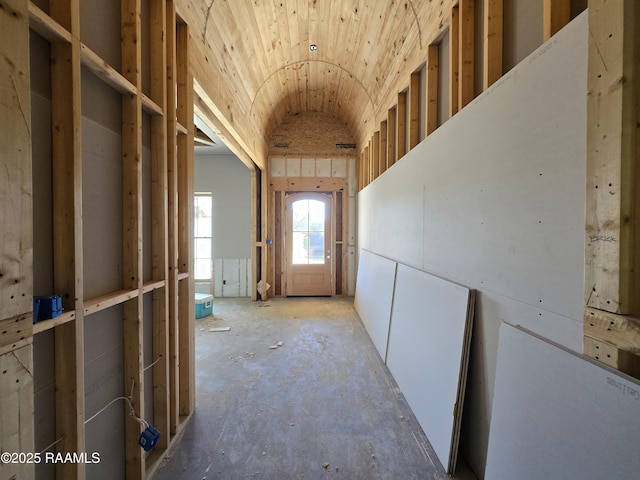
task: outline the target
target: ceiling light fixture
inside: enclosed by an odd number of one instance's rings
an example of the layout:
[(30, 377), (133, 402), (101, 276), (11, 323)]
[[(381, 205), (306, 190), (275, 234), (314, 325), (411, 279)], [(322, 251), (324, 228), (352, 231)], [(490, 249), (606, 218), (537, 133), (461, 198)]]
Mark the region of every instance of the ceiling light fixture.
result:
[(318, 48), (316, 44), (310, 44), (309, 48), (312, 52), (317, 50), (317, 48)]

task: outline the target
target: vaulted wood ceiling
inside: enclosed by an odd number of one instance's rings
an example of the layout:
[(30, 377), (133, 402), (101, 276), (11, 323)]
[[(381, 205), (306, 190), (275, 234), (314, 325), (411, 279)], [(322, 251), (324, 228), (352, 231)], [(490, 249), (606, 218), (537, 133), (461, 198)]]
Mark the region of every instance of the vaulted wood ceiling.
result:
[[(395, 101), (397, 93), (407, 87), (410, 73), (424, 63), (424, 51), (442, 31), (455, 0), (183, 0), (178, 0), (178, 11), (190, 25), (192, 41), (192, 64), (198, 92), (203, 99), (202, 108), (215, 117), (225, 141), (231, 137), (257, 165), (264, 167), (268, 137), (289, 116), (305, 111), (321, 111), (342, 120), (360, 143), (369, 137)], [(312, 43), (318, 46), (316, 51), (309, 50)]]

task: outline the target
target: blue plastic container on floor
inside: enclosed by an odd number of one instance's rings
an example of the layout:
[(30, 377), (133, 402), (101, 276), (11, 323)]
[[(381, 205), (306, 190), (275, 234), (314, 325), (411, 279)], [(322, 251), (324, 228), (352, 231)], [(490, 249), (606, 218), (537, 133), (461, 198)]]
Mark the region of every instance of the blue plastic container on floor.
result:
[(208, 316), (212, 314), (213, 295), (208, 294), (195, 293), (195, 316), (199, 319)]

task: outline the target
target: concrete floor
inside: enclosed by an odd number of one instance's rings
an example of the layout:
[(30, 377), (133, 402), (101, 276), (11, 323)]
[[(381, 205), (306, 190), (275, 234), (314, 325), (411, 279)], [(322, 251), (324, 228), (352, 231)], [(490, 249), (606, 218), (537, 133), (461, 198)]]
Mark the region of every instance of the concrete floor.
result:
[[(253, 303), (246, 299), (214, 299), (214, 315), (196, 321), (197, 408), (178, 445), (154, 476), (154, 480), (173, 479), (206, 480), (217, 479), (321, 479), (330, 478), (355, 480), (394, 479), (443, 479), (448, 478), (396, 384), (378, 355), (353, 307), (353, 297), (272, 299), (264, 303)], [(459, 465), (457, 479), (475, 479), (465, 465)], [(228, 332), (210, 332), (214, 327), (232, 327)]]

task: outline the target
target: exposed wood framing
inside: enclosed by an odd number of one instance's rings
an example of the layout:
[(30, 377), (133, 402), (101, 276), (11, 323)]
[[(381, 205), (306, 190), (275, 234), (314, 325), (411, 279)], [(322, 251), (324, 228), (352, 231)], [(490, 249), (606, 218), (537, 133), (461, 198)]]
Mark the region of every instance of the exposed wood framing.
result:
[(63, 27), (55, 20), (37, 6), (30, 1), (28, 5), (29, 17), (29, 28), (34, 31), (44, 38), (53, 43), (57, 42), (66, 43), (71, 43), (72, 37), (70, 31)]
[(544, 0), (543, 7), (543, 40), (545, 41), (549, 39), (567, 24), (569, 23), (571, 14), (571, 0)]
[[(51, 42), (51, 74), (52, 74), (53, 254), (55, 291), (62, 294), (65, 313), (56, 319), (31, 325), (31, 292), (20, 297), (27, 307), (8, 334), (26, 352), (31, 340), (21, 334), (55, 329), (56, 449), (61, 452), (85, 452), (84, 317), (121, 304), (124, 312), (124, 391), (131, 397), (137, 415), (144, 417), (142, 299), (145, 292), (153, 295), (153, 358), (163, 360), (153, 366), (154, 423), (162, 432), (155, 453), (145, 456), (138, 444), (140, 425), (128, 416), (122, 419), (125, 426), (126, 478), (145, 478), (156, 468), (181, 425), (179, 421), (194, 410), (193, 284), (190, 274), (192, 263), (193, 89), (188, 65), (187, 32), (184, 23), (177, 27), (173, 0), (153, 0), (149, 6), (149, 18), (151, 85), (148, 97), (142, 92), (141, 0), (121, 2), (122, 69), (117, 71), (80, 41), (80, 0), (49, 0), (49, 14), (30, 3), (26, 14), (26, 2), (14, 2), (25, 7), (25, 11), (15, 17), (25, 21), (29, 19), (30, 27)], [(84, 299), (82, 225), (81, 66), (84, 66), (101, 80), (122, 94), (123, 289), (94, 298)], [(142, 110), (151, 114), (151, 212), (142, 212)], [(143, 279), (143, 215), (151, 215), (152, 279)], [(17, 107), (3, 101), (21, 121), (2, 121), (19, 128), (30, 123), (28, 82), (25, 85), (26, 101)], [(82, 463), (60, 463), (55, 467), (59, 478), (85, 478), (85, 465)], [(11, 51), (28, 63), (28, 54), (15, 47), (17, 34), (10, 34), (14, 42), (2, 42), (2, 46), (11, 44)], [(33, 420), (20, 419), (33, 444)], [(15, 255), (31, 273), (30, 253)], [(169, 335), (169, 298), (175, 311), (172, 326), (176, 329)], [(22, 84), (14, 77), (11, 95), (20, 91)], [(29, 223), (28, 234), (31, 235), (31, 212), (19, 216)], [(21, 173), (28, 166), (30, 169), (31, 161), (21, 162), (22, 167), (10, 172)], [(31, 172), (27, 179), (29, 187), (21, 186), (21, 192), (28, 193), (31, 185)], [(33, 447), (15, 448), (16, 451), (33, 451)], [(8, 352), (9, 346), (1, 346), (0, 355)], [(22, 240), (22, 247), (29, 247), (29, 241)], [(18, 402), (32, 410), (27, 401)], [(12, 189), (3, 185), (2, 194)], [(22, 138), (17, 134), (9, 137), (15, 140)], [(22, 72), (28, 72), (28, 66), (21, 66)], [(24, 321), (25, 330), (17, 332)], [(28, 49), (28, 36), (23, 44)], [(29, 148), (21, 149), (30, 156)], [(3, 429), (3, 450), (6, 446)]]
[[(123, 197), (122, 201), (123, 241), (123, 286), (127, 289), (141, 289), (143, 281), (142, 232), (142, 104), (140, 95), (125, 94), (122, 98), (122, 147)], [(142, 368), (143, 307), (141, 294), (124, 303), (124, 356), (123, 391), (130, 393), (132, 406), (140, 417), (144, 419), (144, 384)], [(141, 88), (141, 35), (140, 0), (122, 2), (121, 12), (122, 64), (123, 75), (137, 88)], [(125, 422), (125, 449), (126, 475), (128, 479), (143, 479), (145, 475), (145, 465), (141, 450), (137, 445), (142, 425), (130, 418)]]
[(380, 167), (380, 132), (379, 130), (374, 133), (371, 143), (372, 153), (373, 179), (377, 178), (381, 174)]
[[(50, 11), (55, 20), (69, 29), (71, 43), (53, 43), (51, 50), (52, 99), (52, 134), (54, 258), (54, 290), (62, 293), (63, 306), (67, 311), (75, 313), (75, 320), (55, 328), (56, 426), (56, 438), (62, 438), (57, 451), (66, 452), (84, 451), (85, 447), (84, 352), (84, 314), (82, 306), (83, 292), (82, 229), (82, 180), (80, 56), (79, 29), (80, 20), (78, 2), (65, 2), (58, 0), (50, 3)], [(70, 479), (84, 478), (86, 466), (79, 464), (56, 464), (57, 476)]]
[(421, 100), (420, 96), (421, 84), (420, 86), (421, 74), (420, 70), (410, 74), (409, 95), (409, 150), (413, 149), (420, 141), (420, 122)]
[(167, 143), (168, 199), (168, 271), (169, 313), (168, 317), (169, 327), (169, 393), (170, 401), (169, 406), (170, 434), (175, 435), (177, 432), (179, 419), (178, 356), (178, 325), (179, 321), (178, 306), (178, 277), (179, 273), (178, 260), (178, 234), (179, 230), (178, 219), (178, 164), (177, 135), (178, 129), (176, 96), (177, 86), (176, 39), (176, 16), (173, 0), (168, 0), (167, 6), (166, 48), (167, 52), (167, 90), (166, 113), (167, 133), (170, 137)]
[(383, 120), (380, 124), (379, 164), (380, 175), (385, 172), (387, 168), (387, 152), (388, 154), (387, 145), (387, 137), (388, 135), (387, 120)]
[[(191, 272), (194, 264), (193, 247), (194, 149), (193, 139), (194, 133), (193, 110), (194, 101), (193, 80), (189, 64), (189, 32), (187, 24), (177, 21), (176, 43), (177, 79), (177, 114), (178, 122), (187, 128), (188, 135), (178, 135), (178, 216), (179, 237), (178, 252), (179, 270), (183, 273)], [(194, 334), (195, 320), (194, 294), (195, 290), (193, 274), (179, 281), (179, 409), (182, 416), (189, 416), (195, 408), (195, 338)]]
[(640, 378), (640, 357), (601, 340), (585, 334), (584, 339), (584, 354), (620, 371), (632, 376), (636, 378)]
[[(268, 255), (266, 243), (268, 220), (270, 214), (268, 200), (268, 176), (266, 172), (261, 171), (261, 220), (260, 224), (261, 230), (260, 238), (258, 239), (260, 247), (261, 257), (260, 259), (261, 263), (262, 279), (264, 277), (266, 284), (271, 277), (269, 274), (268, 261)], [(268, 299), (271, 293), (264, 284), (261, 294), (261, 298), (263, 301)]]
[[(162, 359), (155, 364), (151, 373), (153, 377), (153, 424), (163, 434), (158, 441), (157, 448), (164, 449), (168, 448), (170, 442), (169, 387), (169, 358), (168, 289), (165, 285), (168, 277), (168, 186), (167, 163), (167, 124), (164, 114), (151, 117), (151, 150), (152, 240), (152, 271), (153, 279), (160, 282), (159, 287), (153, 290), (153, 359)], [(150, 60), (151, 76), (150, 95), (154, 102), (159, 105), (162, 112), (166, 111), (167, 97), (167, 50), (166, 46), (167, 14), (165, 0), (152, 0), (149, 5), (150, 9)]]
[(450, 56), (449, 63), (449, 117), (455, 116), (459, 109), (459, 86), (460, 32), (460, 21), (459, 6), (453, 6), (451, 12), (451, 18), (449, 30), (449, 42), (450, 40), (449, 51)]
[[(636, 323), (625, 316), (640, 317), (640, 223), (640, 169), (637, 164), (640, 150), (640, 134), (637, 127), (640, 123), (640, 7), (635, 0), (613, 2), (594, 0), (589, 3), (589, 42), (587, 154), (587, 189), (585, 287), (585, 333), (585, 353), (593, 355), (594, 341), (600, 346), (607, 344), (626, 353), (612, 355), (611, 365), (622, 370), (636, 368), (629, 364), (629, 353), (639, 352), (640, 340), (634, 332)], [(623, 345), (617, 332), (621, 332), (626, 339)], [(608, 322), (607, 329), (601, 328)]]
[[(261, 185), (260, 170), (256, 168), (251, 171), (251, 213), (252, 265), (252, 278), (257, 282), (262, 279), (262, 265), (261, 261), (262, 255), (261, 249), (258, 245), (260, 238), (261, 229), (259, 216), (261, 213), (260, 203), (261, 197)], [(262, 296), (258, 294), (257, 288), (252, 288), (252, 301), (256, 301)]]
[(366, 187), (371, 181), (371, 176), (370, 153), (370, 146), (366, 146), (364, 152), (364, 186)]
[(426, 107), (425, 134), (428, 135), (435, 131), (438, 126), (438, 93), (439, 71), (439, 44), (432, 44), (427, 47), (426, 83)]
[(400, 160), (407, 152), (406, 144), (407, 134), (406, 111), (407, 113), (407, 95), (406, 90), (397, 94), (397, 105), (396, 109), (397, 113), (397, 119), (396, 126), (397, 130), (396, 139), (396, 161)]
[(474, 53), (475, 49), (474, 40), (474, 0), (460, 0), (459, 5), (459, 33), (460, 37), (459, 44), (459, 79), (458, 84), (459, 92), (458, 109), (461, 109), (474, 99)]
[(387, 123), (387, 161), (388, 167), (391, 167), (396, 161), (396, 117), (397, 108), (393, 107), (388, 110)]
[(586, 308), (584, 316), (584, 334), (599, 339), (612, 345), (635, 355), (640, 355), (640, 319), (622, 315), (615, 314), (592, 308)]
[(269, 181), (270, 188), (274, 191), (323, 191), (328, 192), (344, 190), (346, 187), (345, 179), (337, 177), (273, 177)]
[(639, 191), (638, 145), (640, 136), (638, 132), (640, 85), (638, 72), (640, 35), (638, 2), (630, 0), (610, 2), (600, 0), (591, 2), (589, 13), (590, 36), (589, 41), (587, 185), (586, 261), (585, 296), (587, 306), (615, 313), (637, 315), (640, 311), (640, 252), (639, 236), (633, 233), (640, 231)]
[(486, 90), (502, 76), (503, 64), (503, 6), (504, 0), (484, 0), (484, 48), (483, 89)]
[(343, 238), (344, 223), (343, 221), (346, 217), (344, 213), (343, 191), (333, 192), (333, 197), (332, 202), (334, 213), (332, 217), (333, 222), (332, 229), (332, 242), (334, 254), (333, 255), (333, 272), (335, 272), (333, 280), (333, 294), (338, 295), (343, 295), (344, 277), (344, 271), (343, 267), (345, 258), (343, 248)]
[(373, 148), (372, 141), (373, 143), (373, 138), (369, 139), (367, 150), (368, 166), (369, 171), (368, 176), (369, 182), (371, 182), (376, 178), (375, 174), (376, 170), (373, 163)]

